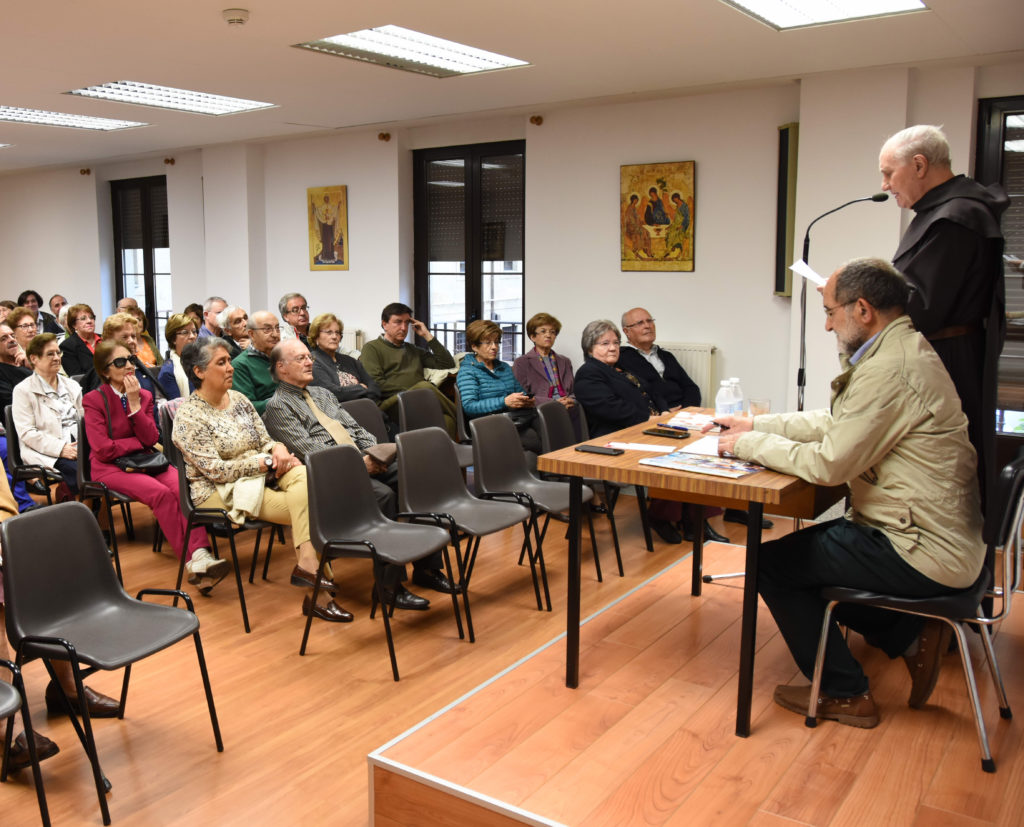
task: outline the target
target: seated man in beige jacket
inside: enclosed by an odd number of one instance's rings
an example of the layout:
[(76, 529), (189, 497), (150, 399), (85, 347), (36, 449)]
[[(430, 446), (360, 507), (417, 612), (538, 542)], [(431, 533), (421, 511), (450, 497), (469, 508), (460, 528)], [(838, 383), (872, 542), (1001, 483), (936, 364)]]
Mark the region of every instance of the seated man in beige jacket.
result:
[[(764, 545), (757, 588), (771, 611), (802, 673), (811, 678), (825, 604), (818, 593), (823, 585), (848, 586), (913, 597), (936, 596), (972, 586), (981, 571), (985, 551), (976, 474), (976, 454), (967, 437), (967, 421), (951, 379), (934, 350), (905, 315), (909, 287), (900, 273), (882, 259), (857, 259), (836, 270), (822, 290), (827, 329), (837, 335), (843, 371), (832, 383), (832, 410), (750, 417), (718, 417), (728, 428), (719, 439), (719, 449), (819, 485), (850, 485), (852, 507), (843, 518), (821, 523)], [(932, 692), (951, 633), (946, 623), (864, 607), (839, 606), (835, 616), (893, 658), (903, 656), (912, 676), (909, 706), (921, 707)], [(834, 623), (829, 637), (818, 706), (819, 717), (861, 727), (875, 727), (879, 716), (864, 673)], [(805, 715), (808, 708), (810, 686), (779, 686), (774, 700), (786, 709)]]

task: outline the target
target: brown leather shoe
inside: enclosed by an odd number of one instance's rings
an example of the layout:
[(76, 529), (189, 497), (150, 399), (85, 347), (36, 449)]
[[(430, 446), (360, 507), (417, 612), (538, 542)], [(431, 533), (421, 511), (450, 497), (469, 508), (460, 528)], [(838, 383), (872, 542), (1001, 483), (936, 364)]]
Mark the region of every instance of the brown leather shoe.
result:
[[(302, 569), (296, 565), (291, 574), (290, 579), (291, 585), (303, 587), (313, 588), (315, 575)], [(320, 587), (321, 591), (326, 591), (333, 597), (337, 592), (337, 588), (333, 581), (324, 576), (320, 580)]]
[[(17, 771), (31, 766), (31, 762), (25, 733), (21, 733), (15, 738), (10, 751), (8, 761), (8, 772)], [(38, 732), (33, 732), (33, 738), (38, 761), (42, 761), (57, 754), (59, 750), (58, 745)]]
[[(84, 692), (90, 718), (113, 718), (118, 716), (119, 708), (119, 702), (112, 698), (97, 692), (86, 686)], [(48, 713), (59, 714), (64, 714), (64, 707), (61, 701), (61, 694), (56, 684), (51, 681), (47, 686), (45, 693), (45, 700)], [(78, 699), (69, 695), (69, 700), (73, 709), (79, 716), (82, 714)]]
[(918, 639), (918, 652), (912, 656), (902, 656), (910, 673), (912, 684), (908, 704), (912, 708), (920, 708), (925, 704), (934, 690), (941, 667), (943, 657), (948, 650), (953, 628), (941, 620), (928, 619), (925, 623)]
[[(861, 728), (874, 728), (879, 722), (878, 710), (869, 691), (862, 695), (846, 698), (836, 698), (819, 694), (817, 705), (817, 718), (825, 720), (834, 720), (840, 723)], [(774, 693), (774, 700), (779, 706), (803, 716), (807, 716), (811, 686), (778, 685)]]
[[(319, 618), (331, 622), (353, 622), (353, 615), (341, 607), (332, 599), (327, 604), (314, 606), (312, 611), (313, 617)], [(303, 614), (307, 617), (310, 613), (311, 597), (308, 595), (304, 597), (303, 606)]]

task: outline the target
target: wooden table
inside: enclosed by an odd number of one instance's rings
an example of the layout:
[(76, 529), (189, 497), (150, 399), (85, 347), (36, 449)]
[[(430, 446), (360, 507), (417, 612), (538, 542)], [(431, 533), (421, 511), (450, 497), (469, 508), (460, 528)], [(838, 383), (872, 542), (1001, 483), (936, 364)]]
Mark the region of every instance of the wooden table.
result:
[[(844, 497), (847, 487), (819, 487), (789, 475), (766, 470), (735, 479), (678, 471), (639, 464), (639, 460), (654, 455), (648, 452), (629, 451), (617, 456), (579, 452), (571, 447), (539, 456), (537, 470), (568, 476), (571, 483), (567, 623), (566, 687), (577, 688), (579, 680), (582, 481), (583, 477), (647, 487), (649, 497), (676, 500), (697, 504), (748, 510), (748, 518), (736, 724), (736, 734), (745, 737), (749, 734), (758, 596), (756, 586), (763, 514), (766, 505), (773, 515), (813, 518)], [(604, 445), (611, 441), (656, 444), (663, 444), (675, 450), (700, 436), (696, 433), (687, 440), (662, 439), (641, 433), (653, 423), (644, 423), (592, 440), (585, 444)], [(701, 593), (703, 519), (695, 533), (691, 592), (696, 596)]]

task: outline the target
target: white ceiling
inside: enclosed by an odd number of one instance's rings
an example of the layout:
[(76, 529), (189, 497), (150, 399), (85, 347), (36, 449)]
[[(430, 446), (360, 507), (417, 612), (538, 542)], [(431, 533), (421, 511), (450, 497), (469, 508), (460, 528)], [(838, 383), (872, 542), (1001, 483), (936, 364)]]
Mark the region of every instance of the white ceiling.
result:
[[(318, 131), (502, 111), (536, 111), (570, 101), (654, 96), (716, 86), (870, 66), (965, 60), (1007, 61), (1024, 59), (1024, 0), (929, 0), (926, 12), (779, 33), (716, 0), (681, 0), (633, 5), (626, 0), (522, 0), (498, 3), (487, 0), (376, 0), (356, 8), (334, 0), (239, 0), (252, 14), (247, 26), (230, 29), (221, 18), (229, 0), (53, 0), (42, 2), (8, 0), (0, 25), (0, 104), (144, 121), (149, 127), (111, 133), (0, 123), (0, 142), (15, 145), (0, 150), (0, 172), (48, 165), (92, 162), (225, 142), (279, 138)], [(291, 48), (297, 42), (392, 23), (529, 61), (529, 67), (465, 77), (438, 79)], [(73, 97), (62, 92), (114, 80), (132, 80), (274, 102), (277, 109), (216, 118)]]

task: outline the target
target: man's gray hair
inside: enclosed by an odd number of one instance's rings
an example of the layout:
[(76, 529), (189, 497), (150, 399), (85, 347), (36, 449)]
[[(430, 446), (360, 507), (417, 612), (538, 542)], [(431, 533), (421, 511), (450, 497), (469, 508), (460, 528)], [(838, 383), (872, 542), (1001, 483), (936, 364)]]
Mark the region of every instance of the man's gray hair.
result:
[(209, 296), (205, 301), (203, 305), (204, 312), (208, 312), (212, 309), (212, 304), (217, 301), (224, 302), (226, 305), (226, 301), (223, 297), (217, 296)]
[(302, 298), (305, 302), (305, 297), (300, 293), (294, 292), (290, 292), (281, 297), (279, 301), (279, 311), (282, 317), (286, 316), (287, 303), (294, 298)]
[(939, 126), (929, 125), (915, 125), (896, 133), (886, 141), (883, 150), (887, 149), (893, 153), (899, 162), (906, 163), (915, 155), (921, 155), (928, 161), (929, 165), (947, 168), (951, 167), (950, 147), (947, 138)]
[(278, 382), (277, 369), (278, 365), (284, 361), (284, 353), (287, 342), (296, 340), (283, 340), (273, 347), (269, 355), (270, 371), (272, 378)]
[(621, 339), (621, 335), (619, 330), (612, 321), (605, 319), (600, 319), (588, 323), (583, 330), (581, 337), (581, 346), (584, 353), (589, 355), (597, 342), (604, 334), (610, 331), (614, 332), (617, 338)]
[(905, 309), (909, 298), (910, 287), (904, 276), (888, 261), (878, 258), (859, 258), (844, 263), (836, 279), (835, 290), (836, 302), (841, 305), (854, 302), (862, 298), (875, 309), (883, 312), (898, 311), (902, 313)]
[(219, 327), (226, 330), (228, 326), (229, 319), (229, 315), (238, 309), (237, 306), (227, 305), (223, 310), (216, 315), (216, 322)]

